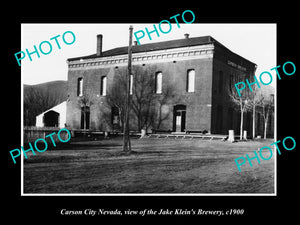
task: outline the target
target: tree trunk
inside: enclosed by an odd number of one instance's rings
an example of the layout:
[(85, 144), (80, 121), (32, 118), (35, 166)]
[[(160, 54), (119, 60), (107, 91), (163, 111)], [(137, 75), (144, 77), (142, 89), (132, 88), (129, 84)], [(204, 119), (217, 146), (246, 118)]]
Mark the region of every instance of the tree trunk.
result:
[(242, 109), (241, 112), (241, 116), (240, 129), (240, 140), (244, 139), (243, 138), (243, 113), (244, 113)]
[(118, 116), (119, 114), (119, 119), (120, 131), (123, 131), (123, 126), (124, 126), (122, 114), (122, 111), (120, 107), (118, 107), (118, 112), (119, 112)]
[(84, 119), (83, 117), (84, 123), (84, 132), (86, 129), (86, 110), (84, 108)]
[(162, 104), (160, 104), (159, 111), (158, 119), (158, 123), (156, 127), (156, 129), (160, 129), (161, 124), (162, 120), (161, 122), (162, 114)]
[(267, 132), (267, 128), (269, 116), (269, 108), (266, 114), (265, 120), (264, 133), (264, 139), (266, 139)]
[(256, 117), (255, 112), (255, 104), (253, 104), (253, 121), (252, 134), (254, 140), (255, 138), (255, 115)]
[(141, 124), (142, 120), (141, 122), (142, 119), (140, 113), (138, 113), (138, 131), (140, 131), (142, 129)]
[(266, 139), (267, 131), (267, 125), (268, 119), (266, 119), (264, 126), (264, 139)]

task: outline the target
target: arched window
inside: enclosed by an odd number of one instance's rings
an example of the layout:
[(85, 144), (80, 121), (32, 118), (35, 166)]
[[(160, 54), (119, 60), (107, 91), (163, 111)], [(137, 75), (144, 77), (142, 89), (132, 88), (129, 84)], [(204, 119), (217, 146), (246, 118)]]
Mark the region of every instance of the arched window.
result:
[(130, 95), (134, 94), (133, 93), (133, 85), (134, 79), (133, 81), (133, 76), (131, 73), (130, 78)]
[(162, 72), (157, 72), (155, 76), (155, 90), (156, 88), (155, 93), (157, 94), (161, 94), (162, 92)]
[(194, 92), (195, 90), (195, 70), (193, 69), (189, 70), (188, 69), (187, 76), (187, 92)]
[(77, 84), (77, 96), (83, 96), (83, 79), (81, 76), (79, 79), (78, 77)]
[(102, 93), (99, 93), (103, 96), (106, 96), (107, 86), (107, 77), (106, 76), (102, 76), (101, 79), (101, 88), (100, 92)]

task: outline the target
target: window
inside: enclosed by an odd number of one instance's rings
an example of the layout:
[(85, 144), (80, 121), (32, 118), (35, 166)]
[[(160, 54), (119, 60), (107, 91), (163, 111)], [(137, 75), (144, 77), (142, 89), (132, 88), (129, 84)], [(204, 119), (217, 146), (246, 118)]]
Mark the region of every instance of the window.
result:
[(133, 93), (133, 76), (131, 73), (130, 78), (130, 95), (134, 94)]
[(157, 72), (155, 76), (155, 93), (157, 94), (161, 94), (162, 92), (162, 74), (161, 72)]
[(120, 123), (119, 112), (119, 108), (117, 107), (112, 107), (111, 110), (111, 114), (112, 118), (111, 118), (113, 126), (114, 125), (119, 125)]
[(107, 84), (107, 77), (106, 76), (102, 76), (101, 79), (101, 93), (100, 93), (102, 96), (106, 96)]
[(81, 108), (81, 124), (80, 128), (83, 129), (89, 129), (90, 121), (90, 107), (86, 106), (82, 107)]
[(83, 96), (83, 79), (81, 76), (79, 79), (78, 77), (77, 86), (77, 96)]
[(268, 131), (271, 132), (272, 130), (272, 118), (273, 120), (272, 112), (269, 112), (268, 123), (267, 127), (268, 125)]
[(195, 71), (193, 68), (192, 70), (188, 70), (187, 77), (187, 92), (194, 92), (195, 90)]

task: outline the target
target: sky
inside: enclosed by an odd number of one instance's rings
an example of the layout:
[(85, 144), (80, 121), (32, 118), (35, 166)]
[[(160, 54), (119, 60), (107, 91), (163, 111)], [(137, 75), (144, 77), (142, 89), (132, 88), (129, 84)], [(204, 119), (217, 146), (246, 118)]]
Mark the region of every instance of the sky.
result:
[[(67, 80), (68, 67), (66, 61), (69, 58), (84, 56), (96, 53), (96, 38), (97, 34), (103, 34), (103, 51), (122, 46), (127, 46), (129, 41), (129, 26), (133, 25), (133, 32), (144, 30), (146, 26), (149, 31), (153, 30), (153, 24), (139, 24), (135, 23), (129, 24), (112, 24), (21, 24), (21, 51), (28, 49), (29, 53), (34, 51), (34, 44), (38, 49), (41, 42), (48, 41), (52, 44), (52, 52), (47, 55), (40, 54), (40, 58), (35, 54), (31, 54), (32, 60), (31, 62), (27, 55), (21, 62), (21, 75), (23, 84), (37, 84), (50, 81), (59, 80)], [(151, 43), (171, 40), (184, 38), (184, 34), (187, 33), (192, 37), (196, 37), (209, 35), (237, 54), (257, 64), (256, 76), (259, 77), (260, 73), (264, 71), (269, 71), (273, 76), (273, 82), (270, 84), (274, 87), (276, 83), (276, 75), (274, 70), (270, 72), (270, 69), (276, 66), (276, 24), (272, 23), (266, 24), (198, 24), (189, 24), (181, 23), (179, 29), (176, 23), (172, 24), (172, 28), (170, 32), (166, 34), (161, 33), (159, 38), (154, 32), (150, 41), (146, 34), (140, 41), (141, 44)], [(67, 31), (72, 31), (76, 39), (73, 44), (68, 45), (63, 42), (62, 35)], [(57, 39), (62, 49), (58, 49), (57, 45), (54, 40), (49, 39), (58, 35), (61, 35)], [(72, 37), (69, 34), (65, 36), (67, 42), (72, 41)], [(49, 49), (47, 44), (43, 44), (43, 49), (46, 53)], [(168, 30), (168, 27), (162, 27), (163, 30)], [(268, 79), (262, 79), (267, 83)], [(18, 66), (17, 59), (16, 66)]]

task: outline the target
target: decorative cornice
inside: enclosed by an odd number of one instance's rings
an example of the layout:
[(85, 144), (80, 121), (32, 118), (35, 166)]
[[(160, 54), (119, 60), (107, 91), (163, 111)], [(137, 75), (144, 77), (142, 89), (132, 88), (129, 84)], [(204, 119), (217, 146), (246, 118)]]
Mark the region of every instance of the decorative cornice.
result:
[[(142, 62), (153, 63), (170, 61), (179, 60), (187, 60), (192, 59), (207, 58), (212, 57), (214, 50), (213, 44), (209, 44), (205, 45), (180, 48), (163, 50), (147, 52), (138, 53), (134, 53), (132, 57), (132, 64), (138, 64)], [(125, 66), (128, 61), (128, 55), (127, 54), (123, 55), (114, 56), (88, 59), (83, 60), (83, 59), (67, 62), (70, 69), (79, 69), (87, 67), (99, 68), (117, 66)]]

